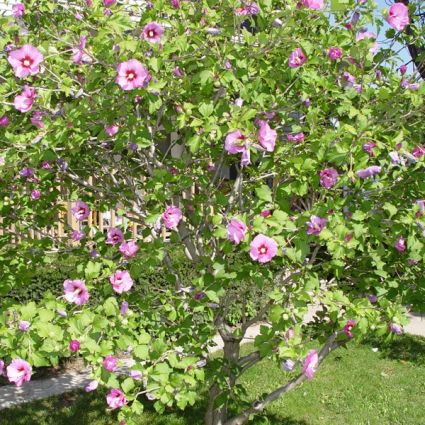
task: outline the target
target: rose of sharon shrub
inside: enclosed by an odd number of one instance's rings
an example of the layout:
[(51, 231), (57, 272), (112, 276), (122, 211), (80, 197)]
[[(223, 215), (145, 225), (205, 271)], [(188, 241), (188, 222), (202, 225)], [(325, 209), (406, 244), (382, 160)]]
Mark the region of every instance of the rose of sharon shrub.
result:
[[(115, 421), (136, 425), (146, 396), (160, 414), (170, 408), (184, 409), (208, 392), (204, 424), (241, 425), (295, 385), (320, 373), (320, 365), (331, 351), (372, 333), (393, 339), (404, 330), (406, 305), (424, 309), (425, 210), (424, 85), (410, 66), (403, 69), (392, 39), (378, 45), (377, 34), (386, 19), (392, 28), (378, 38), (395, 37), (403, 44), (419, 44), (424, 32), (417, 24), (418, 2), (394, 3), (382, 15), (372, 2), (350, 2), (345, 11), (330, 11), (328, 2), (318, 0), (206, 2), (158, 1), (141, 6), (138, 2), (96, 0), (59, 2), (26, 0), (2, 21), (0, 73), (0, 369), (12, 384), (23, 385), (31, 379), (31, 368), (58, 364), (60, 358), (79, 355), (91, 369), (92, 379), (85, 391), (106, 387), (106, 405)], [(282, 366), (282, 388), (247, 405), (239, 375), (266, 357)], [(254, 351), (245, 357), (240, 352), (240, 342), (251, 323), (267, 321), (254, 343)], [(28, 302), (18, 303), (14, 295), (36, 280), (41, 283)], [(226, 348), (216, 359), (207, 355), (215, 334), (220, 333)], [(46, 268), (57, 268), (63, 278), (45, 286), (41, 275)], [(324, 307), (313, 326), (303, 319), (318, 304)], [(128, 373), (117, 366), (130, 364)]]

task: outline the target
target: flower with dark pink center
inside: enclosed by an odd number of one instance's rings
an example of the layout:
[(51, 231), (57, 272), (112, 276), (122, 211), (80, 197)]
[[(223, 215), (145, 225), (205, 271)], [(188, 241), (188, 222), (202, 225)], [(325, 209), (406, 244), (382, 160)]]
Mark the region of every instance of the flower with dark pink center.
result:
[(252, 241), (250, 245), (250, 257), (255, 261), (262, 263), (266, 263), (271, 261), (273, 257), (277, 254), (278, 246), (275, 240), (269, 237), (262, 234), (258, 234)]
[(112, 285), (112, 287), (115, 292), (120, 294), (124, 292), (128, 292), (130, 290), (134, 283), (128, 271), (117, 270), (110, 278), (110, 281)]
[(392, 5), (389, 9), (388, 14), (386, 20), (390, 26), (398, 31), (402, 31), (408, 26), (410, 22), (409, 15), (409, 10), (407, 6), (401, 2), (397, 2)]
[(159, 43), (161, 40), (162, 36), (164, 32), (164, 28), (159, 24), (156, 22), (151, 22), (145, 26), (142, 33), (142, 37), (147, 41), (153, 43)]
[(124, 241), (124, 236), (122, 232), (119, 228), (109, 228), (107, 232), (107, 236), (106, 243), (109, 244), (113, 245), (120, 244)]
[(29, 382), (31, 378), (32, 369), (29, 363), (24, 360), (19, 358), (12, 360), (11, 364), (6, 368), (7, 372), (7, 377), (10, 382), (15, 383), (16, 386), (19, 387), (25, 382)]
[(88, 218), (90, 214), (90, 210), (88, 206), (85, 202), (79, 200), (74, 203), (71, 209), (71, 212), (75, 218), (79, 221), (83, 221), (87, 219)]
[(89, 293), (85, 284), (83, 280), (74, 280), (66, 279), (63, 284), (64, 288), (64, 298), (69, 302), (73, 303), (77, 305), (81, 305), (86, 304), (89, 298)]
[(289, 57), (288, 62), (289, 67), (294, 68), (300, 67), (301, 66), (306, 62), (307, 58), (301, 48), (298, 48), (291, 52), (291, 53)]
[(20, 78), (24, 78), (30, 75), (36, 75), (40, 70), (40, 64), (43, 62), (44, 58), (41, 52), (35, 47), (29, 44), (25, 44), (20, 48), (16, 50), (11, 51), (8, 56), (8, 61), (12, 67), (16, 77)]
[(152, 77), (149, 73), (146, 67), (143, 66), (139, 61), (135, 59), (130, 60), (125, 62), (120, 63), (117, 67), (117, 72), (116, 83), (124, 90), (131, 90), (139, 88), (143, 88), (147, 86)]
[(319, 235), (324, 228), (325, 228), (327, 221), (326, 219), (318, 217), (319, 216), (313, 215), (312, 215), (309, 222), (308, 220), (307, 223), (307, 234), (310, 235)]
[(166, 209), (162, 215), (162, 219), (166, 228), (169, 229), (176, 229), (183, 216), (181, 209), (175, 206), (171, 206), (167, 208)]
[(332, 187), (337, 183), (339, 175), (337, 171), (333, 168), (326, 168), (320, 172), (320, 185), (328, 189)]
[(107, 403), (111, 409), (117, 409), (121, 407), (127, 403), (127, 400), (123, 392), (119, 389), (111, 389), (111, 390), (106, 397)]

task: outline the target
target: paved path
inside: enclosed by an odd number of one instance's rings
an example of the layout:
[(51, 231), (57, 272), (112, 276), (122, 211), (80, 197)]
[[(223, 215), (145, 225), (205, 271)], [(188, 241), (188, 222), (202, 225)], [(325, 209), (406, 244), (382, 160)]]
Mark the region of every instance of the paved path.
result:
[[(31, 381), (19, 388), (13, 385), (8, 385), (0, 387), (0, 410), (6, 408), (23, 403), (48, 397), (83, 388), (91, 381), (90, 374), (90, 369), (80, 372), (66, 372), (57, 377)], [(408, 333), (425, 337), (425, 315), (415, 314), (409, 314), (410, 322), (404, 329)], [(249, 328), (242, 343), (252, 342), (259, 333), (261, 324), (257, 324)], [(220, 336), (214, 337), (215, 346), (210, 347), (209, 351), (212, 353), (223, 348), (223, 342)], [(313, 315), (309, 314), (306, 319), (308, 319)], [(124, 365), (123, 371), (126, 366)]]

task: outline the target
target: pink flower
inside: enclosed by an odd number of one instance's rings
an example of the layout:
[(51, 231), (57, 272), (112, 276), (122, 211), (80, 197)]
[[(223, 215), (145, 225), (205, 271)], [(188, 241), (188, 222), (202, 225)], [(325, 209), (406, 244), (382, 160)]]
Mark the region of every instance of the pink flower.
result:
[(85, 202), (81, 201), (76, 201), (73, 205), (71, 209), (71, 212), (75, 218), (79, 221), (83, 221), (87, 219), (88, 218), (90, 214), (90, 210), (88, 206)]
[(132, 257), (136, 254), (139, 249), (139, 246), (133, 241), (127, 241), (129, 242), (125, 242), (120, 245), (119, 250), (127, 259)]
[(260, 212), (260, 216), (264, 217), (265, 218), (266, 218), (272, 215), (272, 211), (270, 210), (263, 210)]
[(37, 190), (38, 189), (33, 189), (31, 192), (30, 196), (32, 200), (36, 200), (40, 199), (41, 195), (41, 191)]
[(0, 375), (1, 377), (4, 373), (4, 365), (5, 365), (4, 361), (0, 359)]
[(299, 132), (301, 133), (289, 134), (287, 136), (287, 140), (293, 142), (299, 143), (304, 141), (305, 136), (303, 132)]
[(26, 85), (23, 90), (21, 94), (16, 96), (14, 100), (14, 107), (18, 110), (23, 113), (28, 111), (32, 108), (34, 100), (37, 96), (35, 88), (30, 87)]
[(372, 150), (376, 145), (373, 141), (367, 141), (369, 142), (365, 142), (362, 147), (364, 151), (368, 153), (370, 156), (374, 156), (374, 154)]
[(116, 0), (103, 0), (103, 4), (105, 7), (109, 7), (115, 4), (116, 2)]
[(401, 75), (404, 75), (407, 71), (407, 65), (404, 64), (400, 66), (399, 69)]
[(13, 5), (12, 9), (12, 13), (13, 17), (18, 18), (23, 16), (25, 11), (25, 7), (24, 4), (20, 3), (17, 3)]
[(417, 146), (413, 149), (412, 154), (415, 158), (421, 158), (424, 154), (425, 156), (425, 146)]
[(184, 76), (183, 72), (179, 66), (176, 66), (173, 70), (173, 75), (179, 78)]
[(119, 389), (112, 389), (109, 393), (106, 398), (107, 399), (107, 403), (111, 409), (116, 409), (121, 407), (127, 403), (127, 400), (123, 392)]
[(261, 263), (265, 263), (270, 262), (272, 258), (276, 255), (278, 247), (275, 240), (262, 234), (258, 234), (252, 241), (250, 245), (250, 256), (253, 260)]
[(128, 292), (131, 288), (133, 285), (133, 281), (128, 271), (117, 270), (114, 274), (114, 275), (110, 277), (110, 281), (112, 285), (114, 291), (120, 294), (124, 292)]
[(7, 115), (3, 115), (0, 119), (0, 127), (7, 127), (9, 125), (10, 121), (9, 117)]
[(17, 387), (21, 387), (24, 382), (29, 382), (31, 377), (32, 369), (29, 363), (24, 360), (18, 358), (13, 360), (12, 360), (11, 364), (7, 367), (7, 375), (9, 382), (15, 383)]
[(180, 0), (171, 0), (171, 5), (172, 7), (177, 9), (180, 8)]
[(130, 90), (138, 88), (146, 87), (151, 79), (151, 76), (148, 71), (139, 61), (135, 59), (130, 60), (125, 62), (120, 63), (117, 67), (117, 74), (116, 83), (124, 90)]
[(109, 228), (107, 232), (107, 238), (106, 243), (109, 244), (113, 245), (120, 244), (124, 241), (124, 237), (122, 231), (118, 228)]
[(319, 235), (324, 228), (325, 228), (327, 220), (314, 215), (312, 215), (309, 222), (308, 220), (307, 223), (307, 234), (310, 235)]
[(409, 16), (409, 9), (405, 4), (401, 3), (394, 3), (389, 9), (388, 15), (386, 19), (390, 26), (398, 31), (402, 31), (405, 27), (409, 25), (410, 21)]
[(391, 323), (389, 327), (390, 331), (390, 332), (394, 333), (398, 335), (402, 334), (403, 330), (401, 326), (395, 323)]
[(298, 48), (291, 52), (291, 53), (289, 57), (288, 62), (289, 67), (294, 68), (300, 67), (301, 66), (306, 62), (307, 58), (305, 54), (303, 52), (301, 48)]
[(367, 168), (359, 170), (356, 174), (357, 174), (359, 178), (366, 179), (380, 173), (381, 171), (381, 167), (379, 166), (371, 166)]
[(89, 297), (89, 293), (85, 285), (84, 281), (80, 280), (72, 280), (68, 279), (64, 281), (64, 298), (69, 302), (73, 303), (77, 305), (82, 305), (88, 302)]
[(277, 137), (277, 132), (269, 126), (269, 124), (265, 121), (261, 120), (259, 124), (260, 128), (258, 132), (258, 136), (259, 142), (263, 148), (264, 148), (269, 152), (273, 152), (275, 148), (275, 144)]
[(235, 244), (238, 244), (245, 239), (245, 234), (247, 229), (245, 223), (239, 220), (235, 219), (231, 219), (227, 227), (227, 229), (228, 239)]
[(352, 330), (356, 325), (356, 321), (352, 320), (348, 320), (343, 329), (343, 331), (349, 339), (353, 337)]
[(394, 246), (398, 252), (402, 252), (406, 251), (406, 244), (405, 240), (401, 235), (394, 244)]
[(147, 41), (153, 43), (159, 43), (164, 32), (164, 28), (159, 24), (156, 22), (151, 22), (145, 26), (143, 30), (142, 37)]
[(341, 58), (343, 54), (343, 52), (341, 48), (337, 47), (332, 47), (329, 49), (329, 53), (328, 53), (330, 60), (335, 61)]
[(117, 366), (117, 360), (114, 356), (110, 355), (108, 355), (104, 358), (103, 362), (103, 366), (107, 371), (112, 372), (116, 370)]
[(19, 321), (18, 328), (19, 330), (23, 332), (27, 332), (29, 330), (30, 326), (30, 322), (26, 321)]
[(318, 354), (316, 350), (310, 350), (305, 358), (303, 362), (303, 369), (302, 371), (309, 381), (312, 379), (317, 369), (319, 362)]
[(117, 124), (113, 124), (109, 126), (105, 126), (105, 132), (106, 132), (108, 136), (112, 137), (117, 134), (119, 130), (119, 126)]
[(139, 380), (141, 379), (143, 375), (141, 371), (139, 370), (132, 370), (129, 372), (129, 376), (133, 379), (135, 380)]
[(337, 183), (339, 174), (338, 173), (334, 168), (329, 168), (322, 170), (320, 173), (320, 185), (328, 189), (335, 185)]
[(29, 44), (25, 44), (19, 49), (10, 52), (8, 57), (8, 61), (12, 67), (16, 77), (20, 78), (24, 78), (28, 76), (37, 74), (40, 70), (40, 65), (44, 58), (40, 51), (33, 46)]
[(93, 380), (85, 387), (85, 391), (87, 392), (91, 392), (96, 390), (98, 386), (98, 382), (99, 381)]
[(324, 5), (324, 0), (302, 0), (303, 2), (304, 7), (315, 10), (323, 9)]
[[(360, 30), (362, 31), (359, 31), (356, 37), (356, 42), (360, 41), (364, 39), (372, 39), (376, 40), (376, 34), (372, 32), (364, 30)], [(375, 42), (369, 50), (372, 54), (376, 53), (377, 50), (379, 46), (377, 42)]]
[(80, 342), (77, 340), (71, 340), (69, 344), (69, 348), (71, 352), (75, 353), (76, 352), (80, 349)]
[(84, 236), (84, 233), (81, 232), (77, 230), (73, 230), (71, 235), (71, 239), (76, 242), (81, 240)]
[(80, 38), (80, 42), (78, 46), (72, 49), (73, 57), (73, 62), (79, 65), (92, 63), (92, 59), (85, 51), (86, 42), (86, 38), (85, 36), (81, 36)]
[(235, 15), (238, 16), (248, 16), (257, 15), (260, 11), (259, 7), (258, 6), (255, 2), (248, 2), (250, 3), (246, 3), (243, 7), (235, 9)]
[(42, 122), (42, 118), (44, 114), (40, 111), (35, 111), (32, 116), (31, 119), (31, 123), (40, 129), (44, 128), (44, 123)]
[(238, 129), (234, 131), (227, 134), (225, 141), (225, 149), (229, 154), (233, 154), (240, 153), (244, 152), (246, 149), (247, 138), (242, 134), (241, 130)]
[(176, 229), (183, 216), (181, 211), (179, 207), (171, 206), (166, 209), (162, 215), (162, 218), (164, 222), (165, 227), (168, 229)]

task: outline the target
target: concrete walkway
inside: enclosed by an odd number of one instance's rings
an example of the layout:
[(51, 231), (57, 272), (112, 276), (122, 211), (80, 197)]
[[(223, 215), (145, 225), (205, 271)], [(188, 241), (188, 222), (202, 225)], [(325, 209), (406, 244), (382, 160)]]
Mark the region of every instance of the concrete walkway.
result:
[[(76, 372), (66, 372), (57, 377), (31, 381), (19, 388), (14, 385), (7, 385), (0, 388), (0, 410), (24, 403), (48, 397), (83, 388), (92, 380), (90, 377), (90, 369), (87, 369), (80, 373)], [(409, 313), (410, 322), (404, 329), (406, 333), (425, 337), (425, 315)], [(259, 333), (261, 324), (257, 324), (249, 328), (242, 343), (252, 342)], [(213, 340), (216, 345), (209, 348), (210, 353), (223, 349), (223, 342), (220, 336), (217, 335)], [(121, 371), (125, 371), (129, 364), (124, 359), (124, 365)]]

